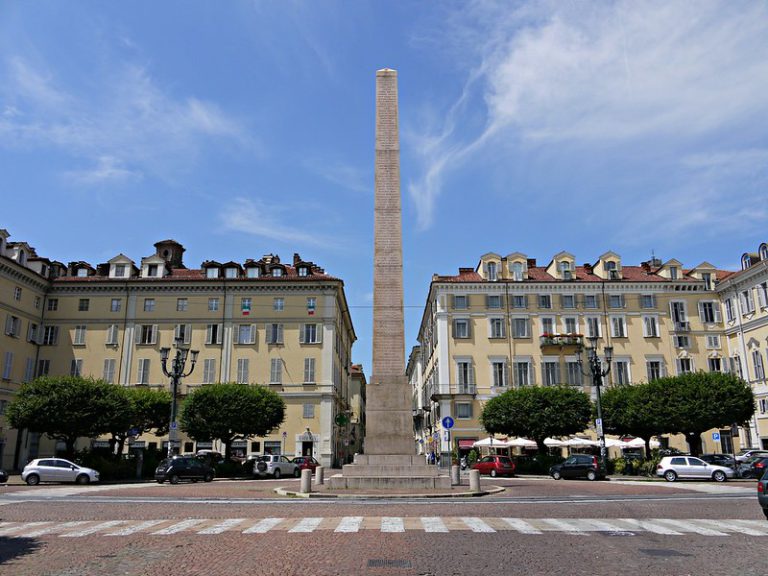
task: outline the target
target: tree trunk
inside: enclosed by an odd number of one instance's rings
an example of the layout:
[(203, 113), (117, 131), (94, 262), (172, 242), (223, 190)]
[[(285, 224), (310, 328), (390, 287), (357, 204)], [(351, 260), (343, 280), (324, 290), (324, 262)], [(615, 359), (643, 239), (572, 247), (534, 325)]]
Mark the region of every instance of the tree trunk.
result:
[(689, 450), (692, 456), (700, 456), (702, 449), (702, 439), (700, 433), (692, 432), (687, 432), (686, 437), (689, 446)]
[(651, 457), (651, 446), (650, 448), (651, 436), (646, 434), (645, 439), (645, 459), (650, 459)]
[(548, 448), (544, 443), (545, 438), (537, 438), (535, 440), (537, 444), (538, 452), (543, 455), (547, 455), (548, 453)]
[(65, 452), (66, 458), (73, 461), (75, 456), (75, 445), (77, 438), (69, 438), (69, 437), (65, 439), (65, 446), (66, 444)]
[(233, 440), (232, 438), (227, 438), (229, 439), (223, 439), (222, 441), (224, 448), (224, 452), (223, 456), (226, 462), (230, 459), (229, 458), (231, 450), (231, 444)]

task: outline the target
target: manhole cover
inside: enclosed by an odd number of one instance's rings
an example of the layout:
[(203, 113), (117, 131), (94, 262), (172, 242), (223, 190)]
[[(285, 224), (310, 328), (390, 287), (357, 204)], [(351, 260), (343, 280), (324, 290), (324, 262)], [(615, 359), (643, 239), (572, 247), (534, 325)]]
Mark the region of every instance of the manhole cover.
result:
[(639, 549), (640, 552), (649, 556), (658, 557), (680, 557), (693, 556), (690, 554), (682, 553), (678, 551), (670, 549)]
[(406, 560), (377, 559), (376, 559), (368, 559), (368, 567), (389, 568), (411, 568), (412, 566), (410, 561)]

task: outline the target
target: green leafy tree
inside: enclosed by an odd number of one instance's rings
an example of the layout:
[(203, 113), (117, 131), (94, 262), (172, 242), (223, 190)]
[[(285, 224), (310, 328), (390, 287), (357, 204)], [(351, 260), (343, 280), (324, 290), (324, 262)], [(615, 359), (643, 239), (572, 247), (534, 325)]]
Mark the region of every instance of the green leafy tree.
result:
[(659, 379), (651, 383), (657, 395), (657, 402), (662, 403), (666, 417), (662, 423), (669, 433), (681, 433), (685, 435), (689, 445), (690, 452), (694, 455), (700, 454), (702, 449), (702, 434), (713, 428), (729, 427), (733, 424), (745, 424), (755, 412), (755, 401), (753, 391), (747, 383), (735, 375), (716, 372), (697, 372)]
[(110, 432), (113, 428), (131, 409), (123, 389), (105, 381), (88, 378), (65, 376), (67, 377), (42, 377), (30, 382), (22, 384), (17, 394), (8, 406), (6, 415), (11, 426), (18, 429), (25, 428), (33, 432), (44, 433), (51, 438), (65, 443), (67, 457), (74, 458), (76, 440), (82, 437), (93, 438)]
[(285, 420), (285, 403), (277, 393), (263, 386), (232, 383), (218, 383), (197, 388), (184, 400), (180, 417), (180, 428), (195, 440), (208, 440), (219, 439), (224, 445), (225, 457), (229, 457), (232, 441), (253, 436), (264, 436), (280, 425)]
[(170, 419), (171, 399), (170, 393), (165, 390), (159, 390), (146, 387), (133, 387), (131, 388), (122, 388), (130, 404), (130, 408), (125, 417), (116, 422), (111, 431), (113, 440), (117, 447), (116, 454), (121, 455), (130, 431), (133, 430), (138, 436), (154, 430), (156, 435), (161, 436), (167, 433)]
[(487, 432), (526, 437), (535, 441), (540, 451), (546, 452), (544, 441), (548, 436), (562, 436), (583, 431), (589, 423), (592, 407), (588, 396), (581, 391), (563, 386), (547, 386), (545, 387), (528, 387), (510, 390), (490, 400), (485, 404), (481, 417), (481, 422)]
[(609, 433), (642, 437), (645, 442), (646, 455), (650, 456), (650, 441), (652, 436), (657, 436), (668, 431), (666, 412), (663, 402), (659, 402), (660, 392), (656, 384), (652, 382), (633, 385), (609, 388), (603, 391), (601, 401), (604, 430)]

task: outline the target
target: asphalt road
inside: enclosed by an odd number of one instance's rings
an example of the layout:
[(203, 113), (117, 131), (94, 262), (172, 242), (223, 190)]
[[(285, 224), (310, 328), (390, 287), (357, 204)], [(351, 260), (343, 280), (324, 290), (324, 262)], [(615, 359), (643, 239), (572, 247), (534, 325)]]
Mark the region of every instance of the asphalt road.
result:
[(276, 497), (275, 487), (297, 488), (297, 481), (217, 481), (211, 484), (70, 486), (0, 487), (0, 574), (45, 576), (122, 574), (129, 575), (203, 575), (260, 574), (342, 575), (607, 574), (717, 574), (762, 575), (768, 573), (763, 551), (768, 540), (768, 522), (757, 504), (754, 482), (708, 483), (554, 481), (544, 478), (483, 479), (483, 483), (505, 487), (504, 492), (480, 498), (420, 499), (416, 498), (315, 500)]

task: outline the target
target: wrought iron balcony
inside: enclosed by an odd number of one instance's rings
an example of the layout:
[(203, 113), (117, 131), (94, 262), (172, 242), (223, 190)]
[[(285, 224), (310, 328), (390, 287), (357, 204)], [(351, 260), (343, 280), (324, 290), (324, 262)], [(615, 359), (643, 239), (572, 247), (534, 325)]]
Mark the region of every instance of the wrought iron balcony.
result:
[(570, 346), (582, 346), (583, 335), (579, 334), (545, 334), (540, 337), (540, 347), (557, 346), (557, 347)]
[(680, 332), (686, 332), (690, 331), (690, 324), (687, 320), (683, 322), (676, 322), (674, 323), (674, 327), (675, 331)]

